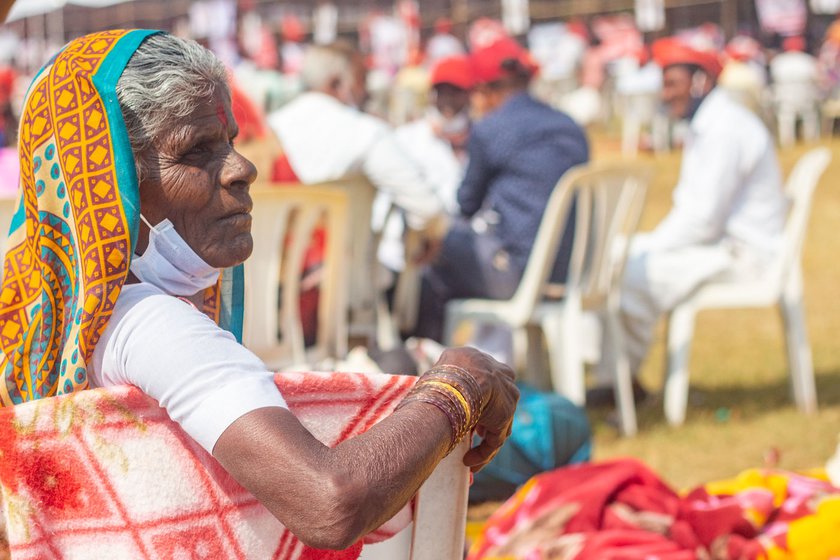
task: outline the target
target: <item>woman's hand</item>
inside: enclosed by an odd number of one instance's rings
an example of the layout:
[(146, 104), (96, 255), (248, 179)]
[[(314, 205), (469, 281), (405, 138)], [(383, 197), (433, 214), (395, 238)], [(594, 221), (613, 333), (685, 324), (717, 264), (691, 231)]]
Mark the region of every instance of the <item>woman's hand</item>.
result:
[(470, 450), (464, 457), (464, 464), (476, 472), (491, 461), (511, 432), (513, 416), (520, 393), (514, 383), (515, 375), (511, 368), (488, 355), (473, 348), (465, 348), (446, 349), (435, 366), (456, 366), (465, 370), (476, 380), (481, 389), (484, 408), (476, 426), (476, 431), (483, 439), (480, 445)]

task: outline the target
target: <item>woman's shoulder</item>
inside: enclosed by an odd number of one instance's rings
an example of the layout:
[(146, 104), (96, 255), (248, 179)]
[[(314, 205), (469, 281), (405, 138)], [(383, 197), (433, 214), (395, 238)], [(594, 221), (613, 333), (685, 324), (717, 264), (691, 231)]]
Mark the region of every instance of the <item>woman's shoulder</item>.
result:
[(235, 338), (189, 302), (165, 292), (153, 285), (145, 283), (124, 285), (110, 317), (106, 328), (96, 345), (93, 358), (94, 371), (106, 373), (97, 385), (109, 384), (107, 376), (120, 382), (125, 382), (125, 362), (133, 356), (166, 353), (166, 349), (174, 344), (179, 351), (194, 355), (206, 352), (208, 348), (224, 343), (235, 342)]

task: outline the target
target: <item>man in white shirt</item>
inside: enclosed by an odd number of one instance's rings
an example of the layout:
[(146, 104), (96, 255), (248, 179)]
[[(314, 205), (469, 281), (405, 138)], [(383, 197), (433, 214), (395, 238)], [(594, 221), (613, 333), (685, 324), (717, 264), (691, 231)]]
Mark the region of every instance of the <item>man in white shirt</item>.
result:
[(634, 237), (625, 275), (622, 297), (622, 309), (631, 371), (637, 373), (648, 349), (657, 320), (709, 279), (754, 277), (763, 271), (779, 247), (788, 206), (771, 136), (756, 116), (714, 86), (721, 69), (716, 53), (696, 50), (673, 39), (664, 39), (654, 44), (654, 58), (663, 69), (663, 99), (674, 119), (689, 119), (689, 130), (685, 144), (679, 181), (674, 191), (673, 209), (654, 231)]
[(456, 191), (462, 180), (467, 159), (466, 148), (470, 130), (469, 99), (474, 83), (470, 61), (466, 55), (443, 58), (432, 69), (430, 79), (432, 90), (431, 102), (423, 118), (398, 127), (396, 131), (398, 143), (422, 169), (424, 176), (436, 186), (449, 213), (457, 212)]
[[(433, 185), (447, 213), (454, 216), (459, 212), (456, 197), (457, 190), (463, 178), (467, 160), (466, 149), (471, 124), (469, 116), (469, 97), (473, 84), (472, 69), (468, 57), (464, 55), (444, 58), (433, 67), (430, 78), (432, 89), (431, 102), (423, 117), (395, 129), (398, 144), (421, 170), (425, 179)], [(398, 271), (404, 269), (403, 222), (401, 216), (393, 215), (384, 228), (379, 251), (379, 259), (389, 270)], [(387, 196), (379, 195), (373, 221), (379, 225), (384, 219), (391, 202)]]
[(383, 121), (359, 110), (364, 104), (366, 95), (365, 84), (366, 69), (361, 55), (351, 47), (341, 44), (313, 46), (308, 49), (301, 68), (301, 78), (307, 91), (281, 109), (269, 115), (268, 122), (279, 138), (290, 168), (302, 183), (318, 183), (357, 174), (364, 174), (378, 190), (388, 195), (397, 206), (405, 210), (407, 223), (414, 229), (425, 230), (433, 237), (441, 235), (439, 218), (443, 215), (443, 205), (433, 184), (426, 180), (421, 170), (401, 148), (391, 127)]

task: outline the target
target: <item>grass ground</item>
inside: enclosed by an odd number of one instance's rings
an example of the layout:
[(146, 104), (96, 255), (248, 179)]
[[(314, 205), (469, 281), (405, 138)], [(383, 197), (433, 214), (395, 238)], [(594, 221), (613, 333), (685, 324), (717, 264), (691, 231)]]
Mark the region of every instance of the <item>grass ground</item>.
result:
[[(605, 421), (606, 411), (591, 411), (595, 435), (595, 459), (631, 456), (643, 459), (677, 488), (685, 488), (710, 480), (732, 476), (745, 468), (761, 466), (768, 454), (778, 454), (782, 468), (801, 469), (822, 466), (837, 446), (840, 429), (840, 278), (840, 140), (825, 141), (835, 157), (816, 190), (804, 258), (807, 318), (818, 385), (819, 412), (810, 418), (799, 414), (791, 403), (781, 321), (775, 310), (704, 311), (698, 316), (691, 362), (691, 390), (688, 416), (685, 426), (671, 429), (665, 422), (659, 397), (639, 408), (640, 434), (633, 438), (621, 438)], [(679, 171), (679, 152), (658, 156), (640, 156), (655, 165), (656, 173), (642, 220), (641, 230), (651, 229), (664, 217), (671, 205), (671, 192)], [(663, 325), (641, 374), (645, 386), (660, 391), (664, 375)], [(594, 134), (593, 156), (602, 159), (617, 157), (618, 143), (611, 136)], [(778, 154), (785, 175), (800, 156), (813, 146), (801, 145)]]

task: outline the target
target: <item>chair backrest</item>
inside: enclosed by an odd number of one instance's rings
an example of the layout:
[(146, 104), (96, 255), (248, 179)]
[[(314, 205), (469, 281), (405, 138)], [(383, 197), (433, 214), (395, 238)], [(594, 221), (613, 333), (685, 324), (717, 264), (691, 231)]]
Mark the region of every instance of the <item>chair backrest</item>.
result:
[[(546, 295), (558, 292), (548, 281), (556, 259), (561, 237), (573, 206), (575, 215), (574, 241), (566, 281), (562, 288), (564, 297), (578, 297), (586, 300), (605, 299), (611, 294), (623, 271), (627, 241), (637, 227), (650, 174), (649, 168), (641, 164), (616, 162), (596, 162), (570, 169), (560, 180), (549, 200), (521, 282), (513, 298), (517, 312), (531, 315), (537, 302)], [(615, 245), (623, 241), (624, 248), (616, 252)]]
[(381, 232), (374, 232), (371, 227), (373, 206), (377, 193), (376, 189), (366, 178), (361, 177), (343, 180), (340, 185), (349, 191), (349, 220), (351, 253), (350, 253), (351, 265), (349, 269), (349, 335), (372, 339), (376, 334), (376, 315), (375, 311), (378, 297), (376, 277), (379, 266), (377, 255)]
[(781, 251), (771, 270), (771, 277), (780, 284), (776, 286), (778, 293), (783, 288), (788, 276), (801, 261), (803, 246), (812, 204), (814, 190), (832, 158), (830, 148), (820, 147), (811, 150), (799, 158), (793, 169), (789, 175), (785, 185), (785, 191), (791, 203), (784, 229)]
[[(319, 185), (295, 186), (270, 185), (255, 188), (250, 192), (254, 200), (252, 233), (254, 240), (254, 251), (246, 263), (244, 344), (262, 358), (270, 368), (318, 362), (326, 358), (344, 357), (347, 349), (347, 322), (348, 276), (351, 237), (349, 225), (350, 191), (340, 183)], [(327, 230), (322, 276), (319, 295), (317, 336), (315, 345), (306, 351), (300, 313), (301, 280), (306, 254), (312, 241), (313, 232), (321, 225)]]

